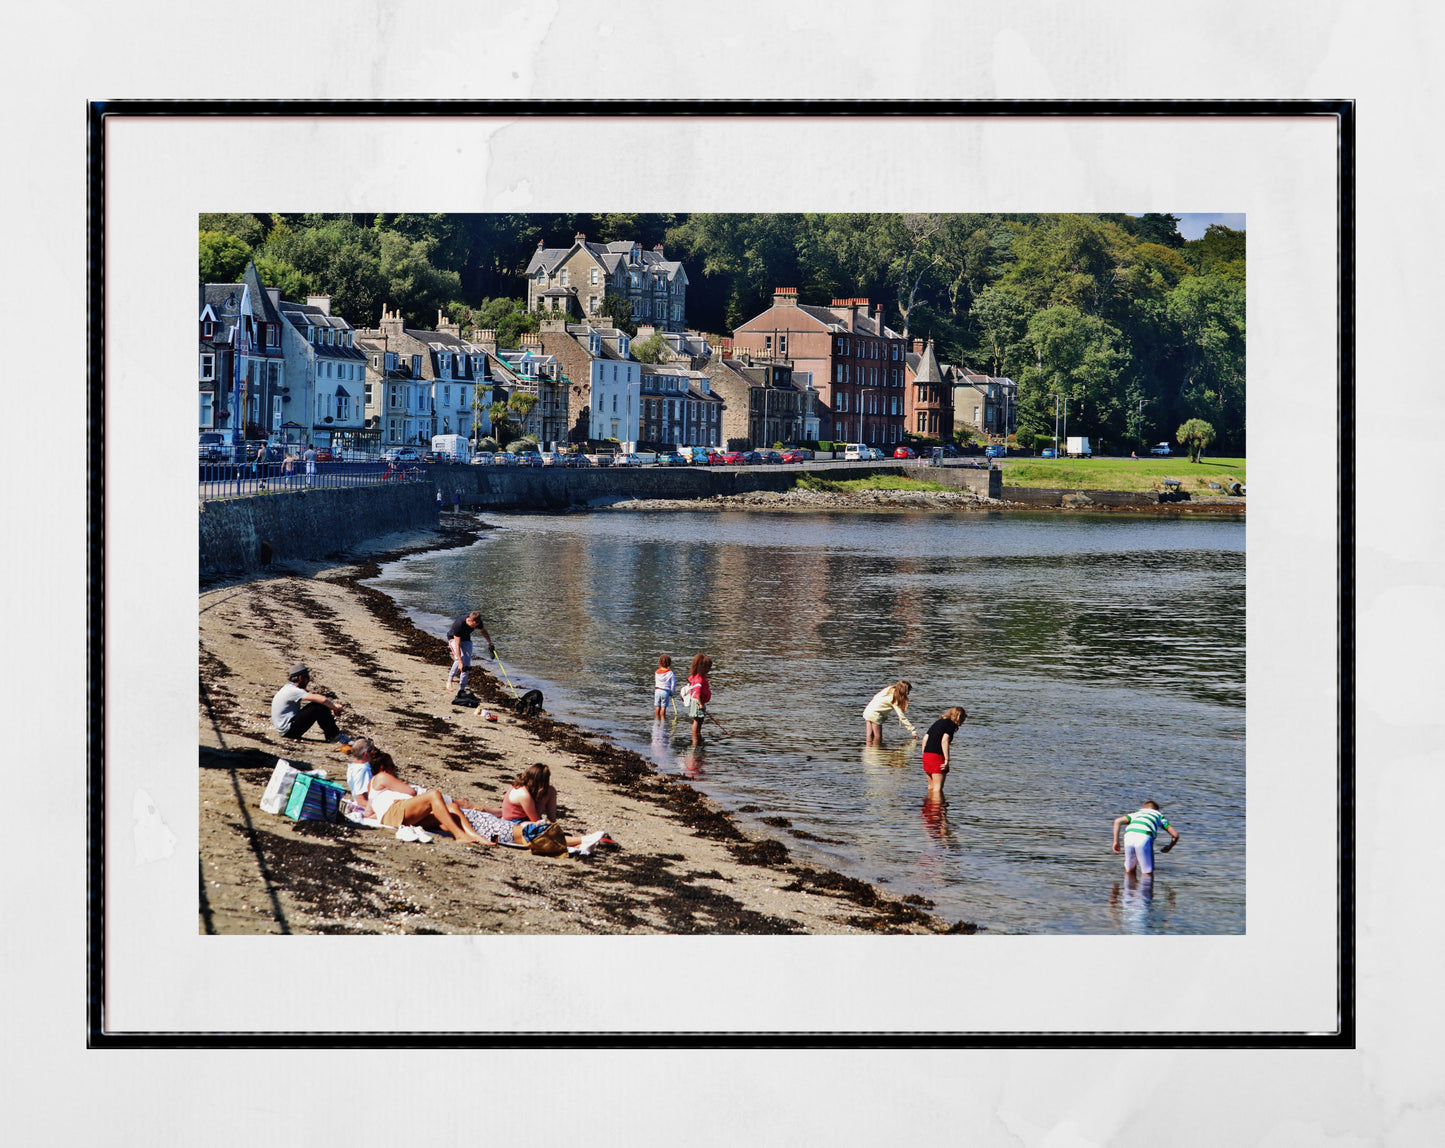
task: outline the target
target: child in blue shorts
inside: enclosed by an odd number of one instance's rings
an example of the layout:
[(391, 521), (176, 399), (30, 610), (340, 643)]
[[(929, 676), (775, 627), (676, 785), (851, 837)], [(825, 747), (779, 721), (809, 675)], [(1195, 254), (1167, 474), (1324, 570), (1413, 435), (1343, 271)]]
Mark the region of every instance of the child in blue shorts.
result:
[[(1159, 830), (1166, 829), (1172, 840), (1162, 848), (1161, 852), (1168, 852), (1180, 840), (1180, 835), (1163, 815), (1157, 802), (1150, 798), (1136, 813), (1123, 815), (1114, 820), (1112, 850), (1116, 853), (1124, 852), (1126, 874), (1132, 875), (1137, 868), (1143, 875), (1153, 875), (1153, 841)], [(1121, 850), (1120, 833), (1123, 827), (1123, 842)]]

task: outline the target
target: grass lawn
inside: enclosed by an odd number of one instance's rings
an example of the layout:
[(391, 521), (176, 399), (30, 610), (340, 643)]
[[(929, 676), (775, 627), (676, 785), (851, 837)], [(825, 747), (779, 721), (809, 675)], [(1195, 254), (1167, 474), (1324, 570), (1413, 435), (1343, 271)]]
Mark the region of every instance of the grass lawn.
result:
[(844, 480), (828, 480), (808, 474), (800, 474), (795, 484), (795, 489), (825, 492), (850, 492), (870, 490), (931, 491), (943, 491), (955, 489), (935, 482), (908, 478), (896, 475), (882, 474), (862, 479)]
[(1163, 479), (1178, 479), (1182, 489), (1193, 494), (1221, 494), (1209, 489), (1209, 481), (1223, 484), (1231, 479), (1246, 483), (1245, 459), (1206, 457), (1195, 463), (1190, 463), (1186, 454), (1169, 458), (1148, 457), (1136, 460), (1111, 458), (1091, 459), (1032, 459), (1010, 460), (1003, 466), (1002, 481), (1005, 486), (1097, 490), (1146, 491), (1157, 489)]

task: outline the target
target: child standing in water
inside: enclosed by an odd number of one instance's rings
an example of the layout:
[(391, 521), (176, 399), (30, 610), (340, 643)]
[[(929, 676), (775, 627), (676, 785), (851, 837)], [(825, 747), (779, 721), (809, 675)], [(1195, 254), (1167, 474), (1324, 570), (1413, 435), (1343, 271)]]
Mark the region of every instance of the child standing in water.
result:
[(928, 787), (927, 800), (935, 802), (941, 800), (945, 775), (949, 772), (951, 743), (967, 716), (962, 707), (954, 706), (944, 712), (926, 731), (921, 762), (927, 776)]
[(663, 654), (658, 657), (658, 664), (654, 676), (654, 703), (655, 719), (661, 721), (665, 716), (666, 707), (676, 691), (676, 678), (671, 668), (670, 655)]
[(707, 676), (713, 664), (712, 659), (704, 654), (700, 653), (695, 655), (691, 663), (688, 680), (688, 709), (692, 724), (692, 745), (701, 744), (701, 729), (703, 720), (706, 715), (705, 704), (711, 700), (710, 684)]
[(1180, 835), (1162, 814), (1158, 803), (1151, 799), (1144, 802), (1140, 810), (1132, 814), (1122, 815), (1114, 820), (1112, 850), (1116, 853), (1121, 852), (1120, 830), (1123, 825), (1123, 848), (1126, 874), (1132, 875), (1137, 867), (1142, 875), (1153, 875), (1153, 841), (1160, 827), (1167, 830), (1172, 839), (1160, 852), (1168, 852), (1180, 840)]
[(906, 716), (912, 684), (905, 680), (900, 680), (880, 691), (868, 703), (863, 715), (865, 723), (865, 744), (872, 745), (882, 743), (882, 731), (881, 724), (890, 709), (897, 715), (899, 721), (916, 738), (918, 733)]

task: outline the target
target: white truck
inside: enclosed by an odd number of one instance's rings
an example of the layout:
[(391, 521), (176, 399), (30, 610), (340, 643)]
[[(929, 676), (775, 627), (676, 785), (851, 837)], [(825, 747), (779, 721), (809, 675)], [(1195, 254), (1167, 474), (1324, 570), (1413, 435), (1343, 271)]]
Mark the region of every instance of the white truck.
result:
[(1070, 436), (1066, 439), (1065, 448), (1065, 454), (1070, 457), (1091, 457), (1092, 455), (1089, 439), (1085, 437)]
[(431, 440), (431, 448), (432, 452), (450, 461), (462, 463), (469, 463), (471, 455), (470, 443), (467, 437), (459, 434), (443, 434), (433, 436)]

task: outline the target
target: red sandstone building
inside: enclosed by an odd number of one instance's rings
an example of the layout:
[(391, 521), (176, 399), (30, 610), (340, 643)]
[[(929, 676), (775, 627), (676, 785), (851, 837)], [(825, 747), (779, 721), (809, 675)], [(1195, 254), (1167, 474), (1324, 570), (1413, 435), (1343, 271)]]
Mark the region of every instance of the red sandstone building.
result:
[(827, 307), (798, 304), (796, 288), (776, 288), (772, 307), (736, 328), (733, 334), (734, 351), (747, 351), (763, 358), (792, 360), (795, 373), (809, 370), (817, 395), (819, 438), (891, 446), (900, 442), (906, 426), (905, 339), (884, 324), (881, 304), (871, 312), (868, 299), (836, 299)]
[(936, 357), (932, 340), (914, 339), (912, 352), (905, 359), (906, 395), (906, 424), (911, 434), (945, 443), (952, 442), (954, 437), (954, 385), (952, 368), (940, 365)]

